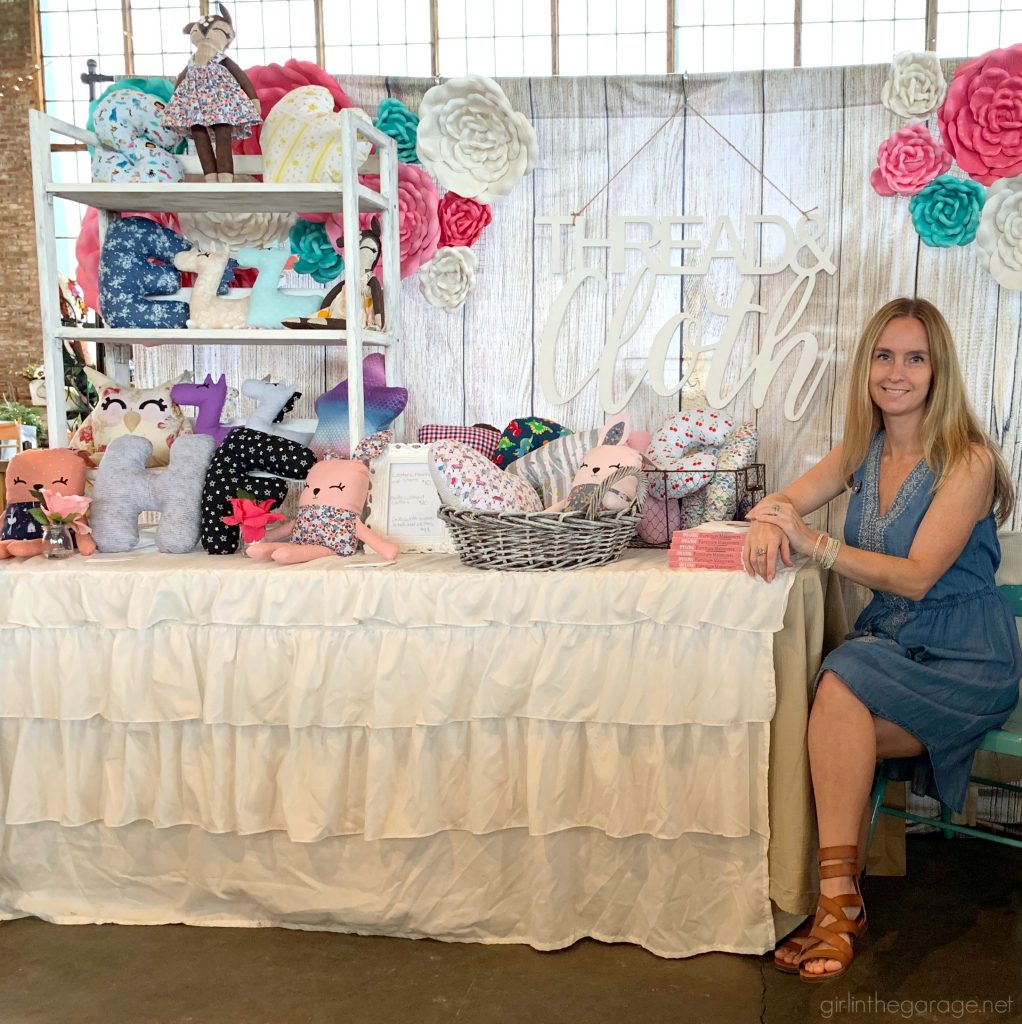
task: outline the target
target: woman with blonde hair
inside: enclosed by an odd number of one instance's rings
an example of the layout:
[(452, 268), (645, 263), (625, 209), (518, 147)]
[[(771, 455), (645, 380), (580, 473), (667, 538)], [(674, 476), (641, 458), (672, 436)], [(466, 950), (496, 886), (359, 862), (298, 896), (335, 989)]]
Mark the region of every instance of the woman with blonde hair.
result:
[[(753, 509), (743, 558), (750, 574), (773, 581), (778, 559), (791, 566), (791, 553), (807, 555), (874, 592), (844, 643), (823, 660), (808, 725), (808, 746), (820, 841), (820, 900), (814, 920), (775, 950), (775, 966), (813, 982), (845, 973), (867, 918), (858, 885), (871, 784), (878, 759), (890, 776), (911, 767), (914, 787), (959, 810), (963, 804), (973, 755), (985, 731), (1003, 725), (1018, 701), (1022, 661), (1013, 615), (993, 584), (1001, 554), (995, 530), (1011, 515), (1015, 493), (1002, 458), (970, 409), (948, 324), (938, 310), (926, 300), (903, 298), (885, 304), (867, 323), (852, 360), (844, 440), (796, 482), (764, 499)], [(808, 527), (802, 518), (851, 488), (843, 542)]]

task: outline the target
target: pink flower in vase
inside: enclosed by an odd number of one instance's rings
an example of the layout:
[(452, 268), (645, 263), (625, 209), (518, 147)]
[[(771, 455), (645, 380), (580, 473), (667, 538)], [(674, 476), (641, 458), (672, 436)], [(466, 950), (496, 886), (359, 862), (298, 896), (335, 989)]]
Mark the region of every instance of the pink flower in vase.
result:
[(92, 501), (91, 497), (74, 494), (64, 495), (46, 488), (42, 488), (43, 506), (48, 518), (53, 522), (60, 522), (69, 523), (86, 513)]

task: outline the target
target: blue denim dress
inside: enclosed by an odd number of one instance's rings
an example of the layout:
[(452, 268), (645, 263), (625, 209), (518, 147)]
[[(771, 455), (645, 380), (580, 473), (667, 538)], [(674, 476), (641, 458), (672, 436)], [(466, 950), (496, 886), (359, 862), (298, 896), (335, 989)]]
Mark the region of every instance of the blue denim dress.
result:
[[(898, 724), (920, 740), (928, 753), (917, 758), (889, 760), (883, 767), (889, 778), (912, 779), (914, 792), (937, 797), (957, 811), (963, 806), (973, 755), (985, 731), (1002, 726), (1018, 702), (1022, 660), (1013, 614), (994, 586), (994, 575), (1001, 559), (995, 520), (990, 514), (976, 524), (962, 553), (919, 602), (877, 590), (843, 644), (825, 658), (821, 671), (832, 670), (874, 714)], [(879, 515), (879, 474), (883, 435), (881, 430), (874, 438), (864, 464), (855, 472), (845, 527), (845, 543), (862, 549), (902, 557), (907, 556), (918, 528), (931, 503), (934, 477), (923, 460), (909, 474), (886, 515)]]

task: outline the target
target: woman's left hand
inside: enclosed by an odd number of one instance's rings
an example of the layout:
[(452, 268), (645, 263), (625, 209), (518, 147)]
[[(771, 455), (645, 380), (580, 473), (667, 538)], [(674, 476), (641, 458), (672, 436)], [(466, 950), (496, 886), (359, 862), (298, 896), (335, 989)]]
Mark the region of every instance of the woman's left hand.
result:
[(765, 506), (763, 502), (747, 514), (747, 519), (753, 522), (769, 523), (780, 528), (788, 539), (792, 552), (804, 555), (810, 554), (819, 534), (808, 526), (790, 503), (782, 500), (777, 500)]

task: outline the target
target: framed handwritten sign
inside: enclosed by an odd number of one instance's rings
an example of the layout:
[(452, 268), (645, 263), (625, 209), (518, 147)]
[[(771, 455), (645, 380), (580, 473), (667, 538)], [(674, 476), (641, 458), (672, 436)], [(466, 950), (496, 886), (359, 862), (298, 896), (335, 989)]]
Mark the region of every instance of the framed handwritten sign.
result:
[(426, 444), (390, 444), (381, 456), (373, 460), (370, 466), (371, 484), (367, 524), (384, 535), (403, 551), (454, 551), (445, 526), (436, 515), (441, 502), (428, 468), (428, 450)]

